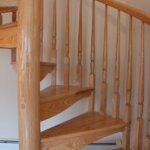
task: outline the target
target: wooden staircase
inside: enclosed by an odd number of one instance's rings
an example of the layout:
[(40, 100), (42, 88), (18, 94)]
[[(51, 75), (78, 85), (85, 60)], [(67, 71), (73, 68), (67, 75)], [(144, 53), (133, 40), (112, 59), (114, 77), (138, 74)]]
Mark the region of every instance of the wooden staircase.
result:
[[(140, 133), (142, 133), (142, 118), (144, 99), (143, 90), (144, 92), (144, 42), (144, 24), (150, 24), (150, 16), (144, 12), (114, 0), (98, 0), (96, 1), (105, 5), (104, 42), (102, 74), (101, 99), (100, 112), (95, 112), (95, 83), (96, 77), (94, 67), (95, 69), (95, 0), (92, 1), (92, 21), (91, 54), (89, 83), (89, 87), (83, 87), (82, 82), (83, 75), (82, 56), (82, 0), (80, 0), (79, 27), (79, 32), (77, 74), (77, 85), (73, 86), (69, 84), (69, 69), (70, 65), (69, 48), (69, 0), (66, 0), (66, 18), (65, 41), (64, 73), (64, 85), (57, 85), (56, 78), (57, 69), (56, 32), (57, 21), (56, 16), (56, 11), (57, 5), (55, 0), (53, 4), (53, 22), (52, 49), (51, 62), (39, 61), (40, 38), (41, 20), (36, 18), (40, 17), (39, 8), (44, 5), (39, 5), (40, 1), (32, 0), (20, 0), (19, 4), (14, 0), (1, 0), (0, 5), (0, 48), (10, 48), (12, 52), (17, 48), (16, 52), (18, 56), (17, 58), (13, 59), (12, 63), (18, 74), (19, 100), (20, 144), (20, 150), (78, 150), (94, 141), (113, 134), (115, 133), (124, 132), (122, 148), (117, 150), (130, 150), (130, 134), (131, 111), (132, 77), (132, 18), (135, 17), (142, 21), (141, 64), (140, 79), (139, 84), (140, 86), (139, 93), (138, 114), (136, 126), (137, 130), (137, 137), (134, 150), (141, 150), (141, 142)], [(106, 110), (107, 100), (107, 84), (108, 39), (108, 6), (112, 7), (118, 10), (117, 23), (117, 38), (116, 49), (115, 72), (114, 93), (112, 103), (113, 101), (112, 116), (108, 115)], [(122, 11), (126, 13), (130, 16), (129, 25), (129, 40), (128, 61), (127, 78), (125, 115), (124, 119), (119, 118), (119, 108), (120, 94), (119, 92), (120, 78), (120, 15)], [(88, 97), (89, 103), (89, 110), (88, 112), (40, 133), (39, 128), (40, 122), (55, 116), (68, 108), (78, 101), (83, 99)], [(41, 91), (39, 91), (40, 81), (49, 73), (51, 73), (52, 81), (52, 85)], [(10, 12), (12, 12), (12, 22), (8, 24), (3, 24), (1, 15)], [(150, 145), (149, 134), (148, 132), (147, 145), (147, 150), (150, 150)], [(32, 12), (32, 14), (24, 14), (26, 7)], [(33, 23), (34, 18), (38, 20), (37, 25)], [(36, 4), (33, 9), (30, 4)], [(38, 42), (38, 49), (35, 48)], [(16, 19), (17, 14), (18, 12), (18, 18)], [(37, 16), (34, 16), (36, 12)]]
[(97, 112), (89, 112), (70, 120), (66, 122), (55, 127), (49, 129), (41, 133), (42, 141), (41, 145), (42, 149), (50, 149), (54, 150), (59, 149), (65, 149), (69, 150), (79, 149), (82, 147), (87, 145), (87, 144), (99, 139), (115, 133), (123, 131), (125, 127), (125, 123), (122, 120), (118, 119), (114, 119), (111, 117), (102, 114)]

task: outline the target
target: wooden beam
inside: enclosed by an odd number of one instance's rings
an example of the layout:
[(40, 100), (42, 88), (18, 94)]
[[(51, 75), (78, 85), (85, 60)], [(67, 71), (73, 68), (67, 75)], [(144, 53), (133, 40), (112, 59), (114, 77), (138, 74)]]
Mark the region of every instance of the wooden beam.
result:
[(136, 8), (129, 5), (125, 3), (117, 1), (118, 0), (95, 0), (97, 1), (108, 5), (109, 6), (110, 6), (124, 12), (134, 17), (135, 17), (140, 20), (144, 22), (145, 23), (146, 23), (150, 25), (150, 15), (149, 13)]
[(40, 121), (39, 117), (40, 115), (39, 111), (40, 97), (40, 46), (40, 0), (20, 0), (19, 2), (18, 19), (18, 40), (17, 49), (18, 55), (17, 59), (18, 67), (18, 94), (19, 126), (19, 139), (20, 143), (19, 148), (21, 150), (40, 150)]

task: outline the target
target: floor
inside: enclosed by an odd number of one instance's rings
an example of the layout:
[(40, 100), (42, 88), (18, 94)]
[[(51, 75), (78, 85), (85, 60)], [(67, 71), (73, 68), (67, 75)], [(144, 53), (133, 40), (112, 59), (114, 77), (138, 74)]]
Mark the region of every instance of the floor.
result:
[(117, 147), (113, 146), (88, 146), (82, 149), (80, 150), (113, 150)]
[[(115, 146), (88, 146), (82, 149), (80, 150), (112, 150), (116, 148)], [(0, 150), (19, 150), (18, 145), (19, 144), (6, 144), (0, 143)]]

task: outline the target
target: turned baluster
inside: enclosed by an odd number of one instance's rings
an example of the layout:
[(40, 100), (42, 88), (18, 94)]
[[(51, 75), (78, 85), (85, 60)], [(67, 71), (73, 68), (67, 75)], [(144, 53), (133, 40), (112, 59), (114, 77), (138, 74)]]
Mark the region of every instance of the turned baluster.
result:
[[(56, 16), (57, 18), (56, 13), (57, 8), (55, 7), (57, 7), (56, 4), (57, 6), (56, 0), (53, 0), (53, 13), (52, 28), (52, 42), (51, 57), (51, 62), (53, 63), (57, 63), (57, 56), (56, 41), (57, 28), (57, 24), (56, 19), (57, 19)], [(51, 77), (52, 85), (56, 85), (56, 67), (51, 74)]]
[[(91, 43), (91, 58), (90, 67), (90, 71), (89, 84), (90, 88), (95, 88), (95, 0), (93, 0), (92, 5), (92, 28)], [(89, 100), (89, 111), (94, 111), (94, 104), (95, 96), (95, 92), (93, 92), (90, 97)]]
[[(14, 49), (11, 49), (11, 63), (16, 62), (16, 48), (12, 48)], [(13, 12), (12, 13), (12, 22), (16, 22), (17, 20), (17, 12), (15, 11)]]
[(77, 72), (77, 83), (81, 88), (82, 84), (82, 0), (80, 0), (80, 6), (79, 21), (79, 27), (78, 42), (78, 57)]
[(144, 144), (145, 144), (144, 150), (149, 150), (150, 148), (150, 103), (149, 101), (148, 114), (147, 127), (147, 132), (146, 139)]
[(42, 0), (40, 2), (40, 8), (41, 6), (40, 13), (40, 59), (42, 62), (43, 56), (43, 20), (44, 22), (43, 18), (44, 12), (43, 13), (44, 9), (44, 1)]
[(118, 118), (119, 116), (119, 107), (120, 95), (119, 91), (120, 85), (120, 10), (118, 10), (117, 23), (117, 38), (116, 49), (116, 53), (115, 68), (115, 76), (114, 87), (113, 102), (112, 115), (114, 118)]
[(67, 5), (66, 8), (66, 22), (65, 37), (65, 49), (64, 64), (64, 85), (69, 86), (69, 76), (70, 72), (69, 74), (70, 70), (70, 64), (69, 49), (69, 0), (66, 0)]
[(144, 22), (142, 22), (141, 29), (141, 47), (140, 62), (140, 73), (139, 82), (138, 97), (138, 109), (137, 113), (136, 126), (135, 143), (135, 150), (141, 150), (142, 148), (143, 127), (143, 113), (144, 97)]
[(102, 73), (102, 79), (101, 88), (100, 103), (100, 112), (104, 114), (106, 114), (107, 96), (107, 74), (108, 58), (108, 7), (109, 6), (105, 5), (105, 16), (104, 31), (104, 43), (103, 54), (103, 58)]
[(129, 35), (128, 50), (128, 57), (127, 72), (126, 88), (126, 96), (125, 111), (124, 116), (125, 114), (124, 120), (127, 124), (127, 126), (124, 133), (123, 140), (123, 147), (126, 149), (130, 149), (130, 142), (131, 126), (131, 104), (132, 88), (132, 16), (130, 16), (129, 25)]
[(0, 13), (0, 25), (2, 25), (2, 13)]

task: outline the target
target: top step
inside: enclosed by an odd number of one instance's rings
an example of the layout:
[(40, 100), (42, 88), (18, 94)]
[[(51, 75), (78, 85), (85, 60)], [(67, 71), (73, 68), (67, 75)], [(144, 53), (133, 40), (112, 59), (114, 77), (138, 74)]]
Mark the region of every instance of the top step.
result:
[(0, 0), (0, 7), (8, 7), (17, 6), (18, 2), (18, 0)]

